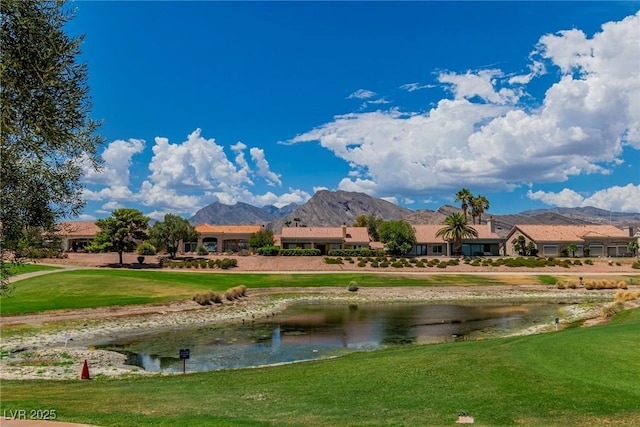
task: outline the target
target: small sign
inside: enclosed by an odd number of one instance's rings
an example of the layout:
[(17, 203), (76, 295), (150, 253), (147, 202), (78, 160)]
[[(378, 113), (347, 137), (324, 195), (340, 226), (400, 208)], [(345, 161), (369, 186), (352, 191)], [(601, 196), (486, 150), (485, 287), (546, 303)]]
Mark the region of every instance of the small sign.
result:
[(180, 349), (179, 352), (179, 356), (181, 360), (188, 360), (190, 357), (190, 350), (188, 349)]

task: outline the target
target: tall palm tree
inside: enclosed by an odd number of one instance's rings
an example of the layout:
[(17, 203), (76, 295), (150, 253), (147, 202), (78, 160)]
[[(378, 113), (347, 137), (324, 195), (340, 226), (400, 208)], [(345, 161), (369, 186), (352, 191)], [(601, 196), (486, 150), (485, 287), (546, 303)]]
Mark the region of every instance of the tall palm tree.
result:
[(467, 219), (461, 214), (456, 212), (446, 217), (444, 221), (445, 226), (436, 232), (436, 236), (441, 237), (454, 243), (454, 252), (457, 256), (462, 252), (461, 248), (463, 239), (468, 238), (477, 237), (478, 233), (475, 229), (468, 225)]
[(473, 223), (475, 224), (475, 218), (478, 217), (478, 224), (482, 223), (481, 222), (481, 217), (484, 212), (489, 209), (489, 201), (485, 196), (479, 195), (476, 197), (472, 197), (470, 204), (472, 208), (472, 216), (474, 219)]
[(463, 210), (465, 221), (467, 218), (467, 211), (470, 204), (473, 199), (473, 195), (468, 188), (463, 188), (457, 192), (456, 195), (455, 201), (461, 201), (461, 209)]

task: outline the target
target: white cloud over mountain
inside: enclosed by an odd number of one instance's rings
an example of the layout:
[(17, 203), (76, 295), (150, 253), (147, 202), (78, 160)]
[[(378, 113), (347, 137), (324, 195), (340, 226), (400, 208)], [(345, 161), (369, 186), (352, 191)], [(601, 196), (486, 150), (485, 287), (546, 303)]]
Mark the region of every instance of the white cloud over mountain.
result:
[(527, 195), (531, 200), (538, 200), (542, 202), (553, 206), (570, 207), (583, 207), (592, 206), (602, 209), (623, 212), (638, 212), (640, 205), (640, 185), (635, 185), (631, 183), (623, 187), (617, 186), (595, 192), (588, 196), (583, 195), (566, 188), (557, 193), (540, 191), (529, 191)]
[(216, 200), (229, 205), (239, 201), (261, 205), (272, 204), (281, 207), (293, 202), (302, 203), (310, 198), (309, 194), (296, 188), (279, 195), (272, 192), (253, 194), (249, 189), (257, 178), (264, 179), (270, 186), (282, 186), (280, 176), (271, 170), (263, 149), (253, 147), (248, 150), (255, 169), (251, 167), (245, 156), (246, 144), (239, 142), (229, 147), (236, 157), (228, 159), (223, 146), (218, 145), (215, 140), (202, 137), (200, 129), (196, 129), (182, 143), (172, 143), (165, 137), (156, 137), (152, 149), (153, 155), (148, 166), (148, 174), (138, 188), (132, 188), (129, 171), (133, 163), (133, 156), (144, 151), (145, 141), (135, 139), (114, 141), (107, 145), (101, 155), (104, 163), (102, 170), (97, 172), (86, 166), (85, 180), (87, 187), (83, 195), (86, 200), (103, 202), (102, 211), (106, 212), (133, 202), (156, 209), (150, 216), (160, 218), (168, 212), (190, 215), (203, 206)]
[[(599, 32), (590, 37), (575, 29), (542, 36), (531, 55), (528, 74), (516, 76), (495, 68), (464, 72), (440, 72), (437, 81), (452, 93), (454, 99), (442, 99), (428, 112), (403, 111), (398, 108), (336, 116), (334, 120), (290, 139), (289, 144), (316, 142), (349, 164), (352, 171), (338, 183), (340, 189), (365, 192), (377, 196), (406, 196), (436, 194), (442, 190), (468, 186), (479, 189), (508, 190), (534, 182), (546, 183), (567, 181), (571, 176), (586, 174), (609, 174), (622, 163), (621, 155), (625, 146), (635, 151), (640, 148), (640, 12), (621, 21), (605, 23)], [(558, 76), (537, 104), (522, 103), (528, 84), (544, 73), (554, 73)], [(408, 91), (420, 86), (415, 83), (404, 87)]]

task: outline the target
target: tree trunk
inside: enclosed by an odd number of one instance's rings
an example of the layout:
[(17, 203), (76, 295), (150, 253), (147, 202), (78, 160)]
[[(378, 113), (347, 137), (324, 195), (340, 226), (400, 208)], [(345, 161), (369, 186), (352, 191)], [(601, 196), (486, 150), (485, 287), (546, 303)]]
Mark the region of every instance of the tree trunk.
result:
[(119, 259), (119, 264), (122, 265), (123, 263), (123, 253), (122, 251), (118, 251)]

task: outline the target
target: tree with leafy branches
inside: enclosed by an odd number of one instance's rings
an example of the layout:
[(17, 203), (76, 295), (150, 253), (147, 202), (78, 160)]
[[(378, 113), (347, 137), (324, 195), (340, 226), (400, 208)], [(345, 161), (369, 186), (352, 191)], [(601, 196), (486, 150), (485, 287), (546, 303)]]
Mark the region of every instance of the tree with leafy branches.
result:
[(158, 250), (166, 250), (172, 259), (174, 259), (179, 248), (180, 241), (187, 242), (193, 242), (198, 240), (199, 234), (194, 227), (184, 218), (170, 213), (165, 215), (163, 221), (156, 222), (149, 230), (149, 240)]
[(638, 240), (634, 240), (630, 242), (629, 241), (627, 248), (632, 252), (633, 256), (636, 256), (637, 251), (638, 253), (639, 245)]
[(96, 224), (100, 229), (91, 245), (87, 246), (87, 250), (91, 252), (116, 251), (119, 256), (119, 264), (123, 265), (123, 252), (134, 250), (139, 242), (148, 238), (147, 234), (149, 218), (143, 215), (139, 210), (130, 208), (121, 208), (113, 211), (109, 218), (96, 220)]
[(462, 214), (455, 212), (445, 218), (444, 223), (444, 227), (440, 228), (436, 233), (436, 237), (443, 237), (445, 240), (452, 241), (454, 245), (454, 255), (462, 255), (462, 240), (466, 238), (478, 237), (478, 232), (472, 227), (468, 225), (468, 221)]
[(85, 167), (99, 169), (100, 163), (97, 151), (104, 138), (96, 134), (99, 124), (90, 117), (91, 106), (86, 65), (77, 61), (83, 36), (69, 37), (63, 27), (72, 19), (72, 15), (65, 6), (65, 1), (21, 0), (1, 0), (0, 5), (0, 174), (0, 264), (2, 288), (6, 284), (9, 270), (5, 264), (8, 253), (13, 253), (27, 230), (35, 229), (41, 232), (53, 231), (57, 221), (78, 215), (84, 205), (81, 178)]
[(274, 235), (272, 230), (263, 228), (256, 232), (251, 234), (249, 240), (249, 245), (251, 248), (258, 249), (264, 247), (269, 247), (274, 245)]
[(388, 221), (382, 221), (378, 228), (379, 237), (381, 242), (384, 243), (389, 252), (394, 255), (402, 256), (408, 254), (416, 244), (415, 228), (405, 220), (390, 220)]

